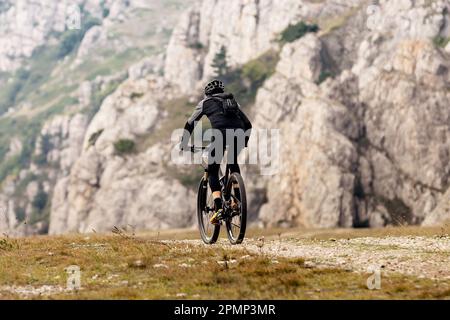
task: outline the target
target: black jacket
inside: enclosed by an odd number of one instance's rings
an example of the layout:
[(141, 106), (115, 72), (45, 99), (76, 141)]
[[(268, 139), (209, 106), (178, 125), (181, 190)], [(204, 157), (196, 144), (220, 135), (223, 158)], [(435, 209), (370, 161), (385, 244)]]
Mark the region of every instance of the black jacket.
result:
[(219, 94), (215, 94), (210, 97), (207, 97), (197, 105), (193, 113), (186, 123), (184, 128), (190, 135), (185, 134), (182, 139), (181, 146), (186, 148), (189, 138), (193, 131), (195, 126), (195, 122), (199, 121), (204, 115), (207, 116), (213, 129), (225, 130), (226, 129), (242, 129), (246, 131), (252, 128), (252, 124), (247, 117), (242, 111), (240, 107), (235, 115), (225, 115), (221, 102), (216, 99), (211, 98), (228, 99), (233, 99), (233, 95), (228, 93), (221, 93)]

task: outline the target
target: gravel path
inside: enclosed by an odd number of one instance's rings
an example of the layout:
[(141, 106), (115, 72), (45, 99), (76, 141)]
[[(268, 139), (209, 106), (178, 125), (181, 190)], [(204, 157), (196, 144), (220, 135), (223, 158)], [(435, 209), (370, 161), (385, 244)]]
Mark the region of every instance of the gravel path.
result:
[[(361, 272), (367, 272), (369, 268), (379, 268), (388, 273), (392, 272), (415, 276), (421, 278), (427, 278), (439, 280), (450, 280), (450, 237), (410, 237), (359, 238), (349, 239), (311, 240), (307, 239), (269, 240), (263, 238), (255, 239), (247, 239), (242, 246), (232, 247), (244, 249), (254, 253), (265, 254), (277, 257), (295, 257), (304, 258), (306, 266), (315, 267), (334, 267)], [(226, 241), (222, 240), (217, 245), (226, 248), (232, 248)], [(189, 244), (201, 245), (201, 241), (193, 240), (185, 240)]]

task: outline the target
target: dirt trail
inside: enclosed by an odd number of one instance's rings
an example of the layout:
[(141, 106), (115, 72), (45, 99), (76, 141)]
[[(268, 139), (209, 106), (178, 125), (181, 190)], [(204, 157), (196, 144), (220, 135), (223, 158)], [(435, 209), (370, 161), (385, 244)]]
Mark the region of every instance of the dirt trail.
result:
[[(367, 272), (369, 267), (379, 267), (383, 272), (392, 273), (400, 273), (421, 278), (427, 278), (439, 280), (450, 280), (450, 237), (429, 237), (406, 236), (402, 237), (392, 237), (374, 238), (370, 237), (350, 239), (313, 240), (307, 239), (247, 239), (242, 246), (232, 248), (241, 248), (253, 253), (266, 254), (276, 257), (295, 257), (304, 258), (306, 266), (315, 267), (334, 267), (361, 272)], [(217, 244), (225, 249), (231, 247), (224, 239)], [(182, 241), (195, 245), (201, 245), (201, 241), (193, 240)]]

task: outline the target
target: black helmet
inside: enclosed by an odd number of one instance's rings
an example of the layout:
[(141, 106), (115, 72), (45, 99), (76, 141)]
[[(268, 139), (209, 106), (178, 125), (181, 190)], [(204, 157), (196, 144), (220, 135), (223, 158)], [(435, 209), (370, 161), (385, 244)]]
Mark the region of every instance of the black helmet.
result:
[(205, 88), (205, 93), (206, 95), (210, 95), (216, 93), (223, 93), (225, 88), (224, 84), (222, 81), (215, 79), (208, 83)]

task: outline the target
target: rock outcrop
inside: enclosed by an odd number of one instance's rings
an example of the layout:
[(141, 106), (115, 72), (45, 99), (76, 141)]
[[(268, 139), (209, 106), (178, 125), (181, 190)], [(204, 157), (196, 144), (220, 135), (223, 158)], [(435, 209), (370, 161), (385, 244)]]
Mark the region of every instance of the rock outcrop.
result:
[(340, 14), (357, 5), (360, 1), (328, 1), (324, 3), (306, 1), (290, 0), (279, 1), (273, 0), (237, 0), (233, 1), (202, 1), (200, 5), (194, 6), (183, 15), (178, 26), (173, 35), (168, 47), (165, 68), (165, 78), (171, 82), (178, 84), (183, 91), (188, 94), (194, 90), (199, 81), (203, 82), (215, 74), (211, 66), (215, 56), (223, 46), (227, 49), (227, 60), (230, 67), (235, 67), (241, 65), (273, 48), (278, 48), (277, 41), (281, 32), (290, 24), (294, 24), (301, 20), (310, 21), (324, 19)]
[[(46, 162), (58, 164), (59, 169), (44, 171), (52, 177), (45, 183), (28, 185), (23, 191), (26, 199), (20, 206), (26, 208), (40, 192), (54, 188), (48, 231), (53, 234), (72, 232), (109, 231), (113, 226), (146, 229), (191, 227), (195, 216), (195, 191), (179, 173), (181, 169), (170, 162), (170, 130), (180, 126), (189, 113), (188, 104), (194, 104), (205, 81), (214, 76), (213, 60), (222, 47), (226, 48), (228, 67), (239, 69), (270, 51), (279, 57), (275, 70), (269, 74), (262, 85), (254, 89), (255, 100), (246, 107), (256, 129), (279, 129), (281, 134), (279, 171), (273, 175), (260, 175), (250, 166), (244, 170), (251, 206), (251, 220), (263, 226), (352, 227), (376, 227), (395, 224), (435, 225), (449, 220), (450, 154), (450, 17), (450, 1), (386, 0), (378, 3), (362, 0), (293, 1), (257, 0), (204, 0), (197, 2), (181, 16), (165, 53), (149, 57), (117, 74), (83, 82), (78, 90), (78, 103), (71, 114), (49, 120), (42, 131), (35, 157), (41, 156), (47, 142), (53, 147), (46, 153)], [(72, 67), (76, 69), (79, 62), (100, 48), (110, 45), (109, 32), (103, 26), (91, 28), (81, 43)], [(17, 207), (7, 195), (18, 191), (18, 180), (6, 180), (0, 195), (1, 224), (10, 227), (21, 223), (9, 208)], [(78, 111), (92, 104), (98, 92), (108, 92), (111, 83), (118, 86), (103, 102), (93, 118), (85, 117)], [(126, 1), (111, 1), (107, 21), (127, 21)], [(318, 25), (319, 31), (303, 30), (293, 39), (280, 39), (286, 28), (303, 21), (307, 25)], [(0, 50), (0, 69), (13, 69), (15, 59), (4, 58)], [(25, 146), (13, 141), (10, 146), (11, 157)], [(39, 173), (42, 168), (31, 166), (22, 176)], [(133, 48), (131, 44), (118, 41), (118, 47)], [(94, 16), (98, 6), (93, 1), (91, 11)]]
[(333, 33), (324, 37), (308, 36), (284, 47), (276, 73), (258, 93), (255, 122), (261, 127), (280, 127), (283, 131), (283, 173), (268, 180), (268, 202), (262, 208), (260, 216), (268, 225), (276, 225), (286, 221), (313, 227), (383, 226), (387, 224), (437, 224), (450, 218), (448, 210), (450, 175), (449, 159), (450, 145), (449, 57), (431, 41), (439, 36), (447, 36), (449, 2), (424, 3), (407, 1), (401, 2), (387, 1), (379, 8), (376, 30), (365, 29), (353, 64), (349, 69), (339, 70), (339, 75), (318, 85), (318, 74), (326, 67), (339, 65), (338, 57), (334, 57), (329, 49), (333, 44)]
[[(253, 220), (267, 226), (347, 227), (382, 226), (389, 224), (437, 224), (449, 219), (448, 204), (450, 139), (449, 72), (450, 63), (448, 53), (437, 45), (435, 39), (448, 37), (448, 1), (384, 1), (377, 7), (366, 1), (327, 1), (323, 2), (291, 1), (237, 1), (206, 1), (194, 6), (183, 15), (167, 49), (164, 79), (152, 79), (161, 87), (153, 91), (148, 78), (132, 82), (135, 90), (143, 84), (143, 96), (131, 103), (125, 86), (105, 102), (101, 111), (92, 122), (84, 143), (86, 149), (89, 136), (104, 128), (94, 148), (85, 151), (73, 169), (70, 178), (62, 182), (54, 202), (67, 207), (63, 211), (54, 206), (52, 222), (58, 231), (86, 231), (90, 229), (137, 223), (141, 227), (176, 227), (190, 225), (194, 210), (193, 194), (160, 169), (162, 164), (151, 166), (146, 158), (159, 154), (161, 160), (169, 151), (157, 144), (133, 156), (121, 157), (114, 154), (113, 141), (122, 138), (136, 139), (140, 134), (152, 132), (153, 120), (161, 117), (160, 102), (154, 101), (167, 85), (171, 96), (193, 93), (213, 74), (211, 62), (222, 45), (227, 48), (227, 61), (231, 67), (238, 67), (270, 50), (279, 52), (280, 58), (275, 72), (258, 91), (251, 113), (255, 128), (272, 128), (281, 130), (281, 166), (277, 175), (257, 176), (249, 170), (246, 176)], [(160, 205), (171, 203), (169, 199), (159, 201), (151, 191), (154, 185), (184, 195), (177, 201), (188, 210), (171, 211), (177, 222), (172, 224), (158, 209)], [(310, 33), (291, 43), (283, 43), (277, 40), (286, 26), (301, 21), (311, 23), (318, 20), (321, 31)], [(154, 201), (143, 200), (144, 193)]]
[[(78, 23), (81, 14), (79, 6), (84, 5), (85, 10), (92, 16), (100, 18), (102, 14), (101, 1), (92, 0), (62, 1), (44, 0), (46, 1), (34, 1), (30, 0), (12, 1), (2, 1), (0, 9), (0, 71), (12, 71), (20, 67), (24, 60), (31, 57), (35, 48), (45, 44), (53, 37), (53, 33), (64, 32), (70, 23)], [(106, 1), (104, 5), (107, 6), (107, 2), (111, 1)]]
[(170, 177), (167, 173), (166, 165), (170, 162), (170, 145), (159, 143), (143, 149), (138, 145), (134, 148), (122, 153), (117, 150), (117, 143), (124, 140), (144, 143), (158, 129), (157, 125), (164, 117), (164, 110), (161, 106), (167, 97), (178, 90), (156, 76), (147, 76), (136, 81), (131, 79), (123, 83), (116, 92), (105, 100), (100, 110), (91, 122), (84, 138), (83, 151), (73, 167), (69, 176), (58, 181), (53, 199), (52, 214), (49, 232), (55, 234), (66, 232), (103, 232), (111, 230), (114, 226), (121, 227), (132, 227), (136, 229), (156, 229), (179, 228), (192, 225), (193, 213), (195, 209), (195, 193), (182, 185), (180, 181)]
[[(52, 232), (62, 233), (70, 226), (71, 230), (79, 230), (76, 223), (66, 224), (67, 217), (58, 217), (58, 213), (65, 214), (63, 207), (73, 204), (57, 202), (67, 200), (60, 186), (69, 183), (73, 166), (83, 162), (86, 130), (97, 126), (98, 122), (91, 122), (105, 98), (129, 78), (131, 82), (146, 78), (150, 74), (162, 74), (164, 52), (177, 15), (188, 5), (187, 1), (162, 1), (120, 0), (45, 1), (37, 2), (23, 0), (16, 2), (3, 1), (0, 5), (0, 70), (7, 71), (0, 76), (2, 85), (0, 113), (1, 125), (11, 126), (11, 138), (1, 135), (0, 148), (0, 232), (12, 235), (26, 235), (49, 232), (50, 219)], [(118, 123), (106, 122), (106, 126), (118, 126), (116, 131), (126, 135), (126, 128), (119, 125), (129, 126), (131, 133), (144, 133), (148, 128), (134, 125), (143, 118), (135, 116), (141, 112), (147, 113), (148, 109), (137, 107), (134, 114), (128, 110), (120, 110), (116, 115), (119, 120), (123, 116), (126, 120)], [(114, 138), (114, 130), (106, 129), (99, 141), (99, 145), (109, 135)], [(161, 115), (149, 112), (144, 121)], [(17, 120), (25, 130), (18, 130), (13, 126)], [(27, 21), (19, 21), (15, 19), (31, 15)], [(172, 220), (175, 225), (181, 225), (175, 216)], [(171, 184), (174, 193), (178, 194), (177, 186)], [(148, 215), (148, 225), (152, 224), (152, 215)], [(139, 92), (132, 100), (140, 100)], [(161, 207), (157, 200), (153, 199), (154, 204)], [(127, 170), (135, 163), (130, 161)], [(161, 175), (162, 169), (154, 175)], [(187, 190), (181, 185), (181, 192)], [(82, 30), (70, 30), (78, 27)], [(41, 70), (43, 66), (49, 70)], [(52, 204), (53, 197), (56, 203)]]

